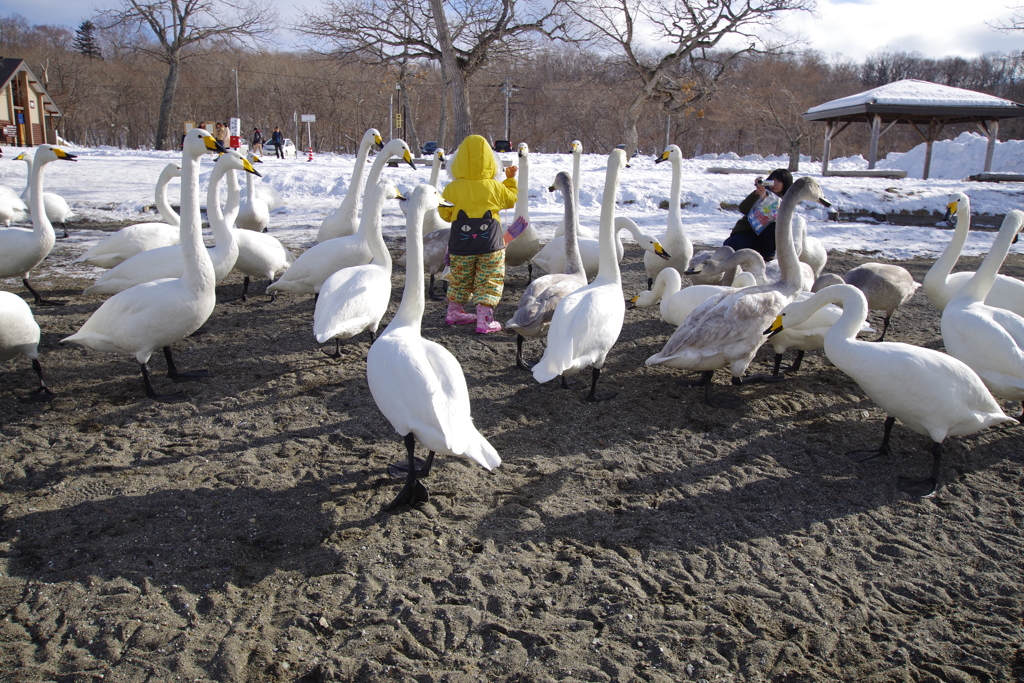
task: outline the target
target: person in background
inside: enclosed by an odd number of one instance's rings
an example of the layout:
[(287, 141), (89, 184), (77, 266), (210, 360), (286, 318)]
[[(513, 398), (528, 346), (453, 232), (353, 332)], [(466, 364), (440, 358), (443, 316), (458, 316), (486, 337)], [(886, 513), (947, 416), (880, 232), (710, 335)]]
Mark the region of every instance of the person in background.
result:
[(284, 160), (283, 148), (284, 140), (283, 134), (278, 127), (275, 127), (271, 138), (271, 144), (275, 145), (276, 157)]
[(230, 144), (230, 131), (229, 127), (219, 121), (215, 127), (215, 137), (225, 148), (229, 148)]
[(258, 127), (254, 127), (251, 142), (252, 152), (259, 156), (263, 156), (263, 140), (261, 132)]
[[(476, 322), (476, 333), (486, 334), (501, 331), (501, 324), (493, 320), (493, 310), (500, 300), (503, 291), (505, 246), (504, 235), (498, 214), (500, 210), (514, 208), (518, 194), (517, 167), (513, 166), (503, 169), (506, 177), (503, 182), (496, 181), (497, 160), (485, 138), (470, 134), (459, 146), (451, 167), (455, 179), (445, 187), (442, 197), (454, 205), (438, 207), (440, 217), (452, 224), (449, 239), (450, 272), (447, 309), (445, 322), (450, 325)], [(466, 312), (463, 305), (472, 302), (476, 304), (476, 316)]]
[(793, 177), (789, 170), (780, 168), (771, 172), (765, 181), (758, 177), (755, 181), (755, 190), (740, 203), (739, 210), (743, 215), (734, 226), (729, 237), (723, 242), (723, 246), (729, 246), (736, 250), (748, 248), (758, 251), (767, 262), (775, 258), (776, 250), (775, 234), (776, 224), (774, 219), (778, 204), (777, 198), (783, 196), (793, 183)]

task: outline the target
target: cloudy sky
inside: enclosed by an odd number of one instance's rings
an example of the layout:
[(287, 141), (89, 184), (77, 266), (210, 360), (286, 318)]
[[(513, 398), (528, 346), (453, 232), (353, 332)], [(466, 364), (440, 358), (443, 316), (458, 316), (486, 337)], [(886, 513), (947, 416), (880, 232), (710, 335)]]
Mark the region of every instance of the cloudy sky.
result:
[[(988, 52), (1008, 52), (1024, 49), (1024, 33), (998, 33), (986, 25), (1004, 22), (1011, 13), (1010, 7), (1024, 4), (1023, 0), (840, 0), (819, 0), (817, 15), (789, 15), (782, 26), (788, 32), (802, 35), (810, 46), (830, 55), (838, 53), (859, 61), (872, 52), (890, 47), (906, 51), (917, 51), (929, 57), (956, 55), (971, 57)], [(32, 23), (62, 24), (75, 27), (90, 14), (89, 8), (115, 5), (114, 1), (52, 0), (0, 0), (0, 15), (21, 14)], [(320, 3), (316, 0), (299, 0), (281, 4), (282, 24), (294, 19), (292, 6), (315, 7)]]

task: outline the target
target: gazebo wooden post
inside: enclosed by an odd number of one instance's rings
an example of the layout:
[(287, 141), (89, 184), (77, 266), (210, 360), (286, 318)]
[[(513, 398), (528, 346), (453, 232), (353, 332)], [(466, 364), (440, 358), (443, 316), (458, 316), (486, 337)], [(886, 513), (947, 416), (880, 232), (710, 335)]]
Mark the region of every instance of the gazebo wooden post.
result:
[(875, 114), (871, 120), (871, 133), (868, 169), (875, 169), (876, 165), (878, 151), (879, 139), (881, 132), (881, 115)]
[(933, 145), (936, 135), (936, 122), (934, 118), (929, 121), (928, 131), (926, 139), (926, 152), (924, 162), (923, 174), (922, 179), (927, 180), (929, 177), (930, 167), (933, 149)]
[(988, 122), (980, 122), (979, 125), (988, 138), (988, 143), (986, 151), (986, 156), (984, 166), (984, 172), (987, 173), (991, 172), (994, 156), (994, 151), (998, 136), (999, 120), (995, 119)]
[(822, 158), (822, 176), (826, 175), (828, 170), (828, 165), (830, 154), (831, 139), (836, 125), (836, 122), (827, 119), (826, 124)]

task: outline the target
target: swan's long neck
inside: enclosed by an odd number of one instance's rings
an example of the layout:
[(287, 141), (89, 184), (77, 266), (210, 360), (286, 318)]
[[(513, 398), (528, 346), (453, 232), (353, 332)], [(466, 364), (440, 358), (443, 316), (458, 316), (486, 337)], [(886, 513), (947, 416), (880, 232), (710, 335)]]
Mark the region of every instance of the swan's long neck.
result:
[(374, 263), (383, 265), (383, 259), (387, 258), (387, 265), (390, 269), (390, 257), (384, 244), (381, 230), (383, 206), (387, 198), (384, 187), (379, 184), (371, 189), (364, 206), (357, 234), (365, 234), (368, 246)]
[(564, 273), (569, 275), (584, 274), (585, 270), (578, 244), (578, 212), (573, 197), (572, 188), (562, 188), (565, 207), (564, 218), (565, 264)]
[[(254, 177), (251, 173), (246, 173), (246, 196), (248, 201), (251, 205), (253, 201), (255, 193), (255, 184)], [(230, 195), (230, 182), (229, 184), (229, 197)]]
[(21, 200), (28, 202), (31, 198), (31, 184), (33, 164), (31, 159), (26, 155), (22, 160), (26, 163), (26, 184), (25, 188), (21, 194)]
[(431, 172), (429, 180), (429, 184), (437, 189), (437, 184), (440, 173), (441, 161), (439, 154), (435, 153), (431, 168)]
[(669, 158), (672, 165), (672, 176), (671, 180), (668, 229), (672, 230), (681, 226), (681, 194), (682, 172), (681, 161), (674, 154)]
[(56, 239), (51, 222), (47, 216), (45, 210), (43, 183), (43, 174), (46, 164), (41, 162), (31, 166), (31, 176), (30, 209), (34, 232), (52, 244)]
[(164, 222), (173, 225), (180, 226), (180, 217), (173, 209), (169, 203), (167, 197), (167, 187), (174, 174), (170, 169), (165, 169), (161, 174), (156, 185), (155, 192), (155, 204), (160, 215)]
[(780, 284), (784, 286), (790, 296), (794, 295), (798, 291), (801, 280), (799, 262), (793, 242), (792, 226), (796, 208), (802, 198), (791, 188), (782, 198), (776, 218), (776, 247), (781, 275)]
[(682, 281), (679, 273), (675, 268), (669, 267), (661, 271), (656, 279), (655, 288), (661, 285), (660, 298), (660, 309), (663, 320), (671, 314), (671, 297), (677, 293), (682, 289)]
[(422, 225), (425, 213), (424, 198), (420, 196), (415, 196), (409, 200), (410, 204), (407, 211), (406, 248), (406, 277), (402, 300), (388, 329), (403, 327), (413, 328), (419, 334), (425, 305), (424, 282), (424, 261), (422, 237)]
[(573, 151), (573, 170), (572, 174), (573, 190), (573, 201), (577, 207), (580, 205), (579, 193), (580, 183), (580, 165), (581, 153), (578, 151)]
[[(222, 218), (225, 225), (230, 228), (234, 227), (240, 208), (240, 188), (237, 177), (237, 171), (234, 170), (226, 174), (227, 195)], [(249, 198), (250, 206), (252, 201), (252, 196), (250, 193)], [(247, 172), (246, 177), (252, 177)]]
[(364, 137), (361, 142), (357, 153), (349, 188), (345, 200), (352, 196), (352, 200), (358, 208), (358, 203), (363, 191), (365, 184), (364, 172), (365, 164), (369, 154), (370, 147), (373, 142), (372, 138)]
[(990, 250), (973, 276), (957, 293), (957, 297), (967, 297), (973, 302), (979, 302), (984, 301), (994, 283), (1011, 245), (1024, 220), (1024, 213), (1015, 210), (1007, 213)]
[(183, 265), (182, 279), (189, 283), (193, 290), (213, 288), (215, 283), (215, 275), (213, 266), (202, 239), (201, 228), (199, 174), (201, 157), (183, 156), (181, 182), (181, 212), (180, 237)]
[(520, 156), (519, 161), (518, 184), (519, 188), (513, 218), (521, 216), (529, 222), (529, 153)]
[(949, 243), (924, 277), (923, 286), (929, 298), (934, 301), (944, 297), (940, 294), (945, 288), (947, 280), (965, 245), (969, 235), (971, 216), (970, 200), (966, 197), (957, 200), (956, 222), (953, 237)]
[(616, 247), (617, 233), (615, 222), (615, 199), (618, 187), (623, 155), (619, 154), (613, 154), (609, 158), (606, 180), (603, 194), (599, 228), (599, 270), (594, 282), (609, 283), (617, 283), (621, 281)]
[(865, 297), (853, 286), (844, 284), (828, 287), (804, 301), (804, 305), (813, 305), (813, 310), (819, 310), (829, 304), (839, 305), (842, 309), (841, 317), (831, 327), (825, 335), (826, 343), (834, 347), (837, 342), (841, 344), (864, 343), (867, 342), (857, 342), (856, 337), (865, 322), (868, 312), (868, 305)]
[(378, 183), (383, 170), (384, 165), (390, 160), (394, 153), (391, 150), (391, 141), (377, 155), (371, 167), (366, 179), (366, 186), (373, 189)]
[(766, 267), (763, 257), (757, 252), (753, 250), (741, 250), (729, 256), (720, 263), (720, 270), (724, 272), (738, 267), (747, 272), (751, 273), (759, 284), (766, 283)]

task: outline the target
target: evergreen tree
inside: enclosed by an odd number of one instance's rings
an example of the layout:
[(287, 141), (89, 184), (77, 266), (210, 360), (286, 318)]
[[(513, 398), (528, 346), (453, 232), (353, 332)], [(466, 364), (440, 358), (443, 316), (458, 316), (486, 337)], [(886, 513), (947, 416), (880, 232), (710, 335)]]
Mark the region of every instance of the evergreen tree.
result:
[(85, 20), (80, 25), (76, 31), (76, 36), (73, 42), (74, 49), (80, 53), (90, 58), (102, 59), (102, 53), (95, 40), (94, 33), (96, 27), (94, 23), (89, 20)]

